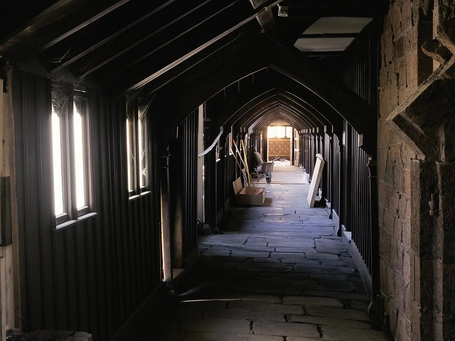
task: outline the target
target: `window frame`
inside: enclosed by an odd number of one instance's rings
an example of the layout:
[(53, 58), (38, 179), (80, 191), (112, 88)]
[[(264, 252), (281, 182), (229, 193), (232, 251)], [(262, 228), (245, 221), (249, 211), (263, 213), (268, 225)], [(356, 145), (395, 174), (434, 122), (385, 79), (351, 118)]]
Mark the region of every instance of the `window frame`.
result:
[[(92, 199), (91, 180), (90, 147), (89, 118), (87, 92), (84, 88), (76, 87), (66, 84), (53, 84), (52, 93), (52, 114), (57, 114), (59, 118), (60, 142), (60, 151), (62, 183), (62, 196), (63, 214), (55, 214), (56, 230), (66, 226), (72, 222), (85, 218), (92, 213), (91, 203)], [(85, 206), (77, 207), (76, 158), (75, 152), (74, 127), (74, 118), (76, 110), (81, 116), (82, 140), (83, 159), (84, 199)], [(54, 210), (55, 208), (55, 179), (53, 175), (54, 195)], [(52, 133), (54, 133), (54, 125), (52, 125)], [(53, 149), (55, 141), (52, 141)], [(54, 162), (54, 156), (51, 161)]]
[[(73, 89), (73, 111), (72, 115), (73, 119), (73, 130), (74, 128), (74, 108), (76, 104), (75, 98), (84, 102), (83, 108), (83, 112), (78, 112), (81, 116), (82, 126), (82, 139), (84, 156), (82, 161), (83, 163), (84, 181), (85, 179), (84, 188), (85, 186), (84, 195), (84, 206), (78, 207), (74, 205), (76, 215), (78, 218), (91, 212), (91, 200), (90, 161), (90, 137), (89, 130), (88, 107), (87, 91), (77, 88)], [(76, 184), (72, 184), (74, 194), (76, 194)], [(74, 166), (76, 165), (75, 155), (73, 158)], [(74, 196), (74, 202), (77, 203), (77, 198)], [(73, 145), (72, 150), (74, 154), (74, 145)], [(74, 138), (73, 137), (72, 142), (74, 144)], [(73, 179), (75, 182), (75, 177)]]
[[(267, 127), (267, 133), (269, 138), (292, 138), (292, 133), (293, 127), (289, 125), (271, 125)], [(284, 130), (284, 136), (283, 134), (279, 134), (279, 130)]]
[[(128, 98), (126, 100), (126, 134), (127, 176), (127, 189), (130, 200), (139, 195), (145, 194), (150, 192), (149, 188), (150, 180), (149, 172), (150, 150), (148, 143), (148, 129), (147, 112), (148, 106), (143, 102)], [(146, 169), (145, 174), (143, 173), (143, 169)], [(142, 128), (140, 134), (139, 129)]]

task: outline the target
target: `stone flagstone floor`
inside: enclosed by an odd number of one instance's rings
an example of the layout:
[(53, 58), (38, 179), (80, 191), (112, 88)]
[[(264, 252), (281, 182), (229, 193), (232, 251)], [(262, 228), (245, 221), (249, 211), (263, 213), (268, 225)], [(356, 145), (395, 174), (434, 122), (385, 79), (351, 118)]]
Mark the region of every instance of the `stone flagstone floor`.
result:
[(145, 336), (141, 340), (198, 341), (305, 341), (326, 340), (349, 341), (385, 341), (392, 340), (385, 332), (374, 328), (366, 311), (369, 303), (362, 281), (345, 244), (335, 233), (333, 224), (323, 208), (309, 208), (306, 199), (309, 185), (302, 182), (298, 168), (289, 167), (274, 169), (271, 184), (266, 184), (263, 178), (256, 186), (266, 187), (267, 198), (263, 206), (232, 207), (226, 220), (220, 227), (221, 233), (199, 238), (200, 260), (183, 282), (179, 289), (150, 325), (155, 334)]

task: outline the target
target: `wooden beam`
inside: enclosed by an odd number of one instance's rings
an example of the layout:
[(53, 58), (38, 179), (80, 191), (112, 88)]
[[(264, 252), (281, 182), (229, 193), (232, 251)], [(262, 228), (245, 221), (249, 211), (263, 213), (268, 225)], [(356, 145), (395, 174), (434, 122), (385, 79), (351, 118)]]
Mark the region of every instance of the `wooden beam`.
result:
[(51, 13), (57, 10), (68, 2), (68, 0), (61, 0), (57, 1), (53, 0), (43, 0), (41, 1), (36, 1), (29, 3), (26, 10), (22, 7), (23, 3), (19, 1), (6, 1), (2, 2), (2, 10), (0, 13), (0, 32), (5, 35), (0, 36), (0, 45), (1, 45), (27, 28), (32, 26), (36, 23), (45, 18)]
[[(185, 50), (186, 46), (181, 46), (186, 39), (184, 36), (181, 40), (182, 44), (176, 43), (173, 49), (169, 53), (173, 57), (161, 65), (156, 65), (156, 58), (153, 56), (146, 58), (129, 69), (126, 73), (121, 75), (118, 79), (108, 80), (115, 84), (114, 91), (116, 93), (124, 91), (133, 91), (138, 89), (155, 79), (159, 77), (178, 65), (235, 31), (257, 17), (255, 16), (267, 6), (264, 6), (250, 14), (238, 19), (229, 17), (224, 21), (220, 23), (222, 28), (217, 32), (208, 32), (204, 27), (205, 36), (198, 36), (194, 37), (197, 41), (196, 47)], [(270, 7), (282, 0), (271, 1), (267, 1)], [(144, 73), (149, 76), (144, 77)]]
[(9, 39), (0, 46), (0, 53), (5, 55), (12, 59), (19, 59), (25, 56), (30, 57), (50, 47), (106, 15), (129, 1), (130, 0), (108, 0), (104, 2), (95, 2), (84, 0), (72, 0), (59, 2), (57, 7), (53, 11), (49, 10), (35, 18), (30, 26)]
[[(211, 2), (211, 0), (198, 0), (195, 2), (189, 2), (182, 6), (169, 7), (160, 13), (160, 20), (156, 20), (152, 23), (146, 22), (135, 28), (134, 32), (130, 32), (118, 38), (112, 48), (104, 52), (105, 57), (100, 63), (96, 63), (82, 73), (77, 71), (79, 78), (84, 78), (109, 64), (117, 63), (106, 73), (111, 77), (123, 70), (152, 54), (171, 44), (176, 39), (200, 26), (214, 17), (221, 12), (230, 7), (239, 0), (233, 2), (225, 0), (216, 2)], [(182, 23), (183, 19), (188, 19), (186, 23)], [(204, 13), (202, 16), (200, 12)]]
[[(54, 71), (57, 72), (64, 67), (75, 64), (73, 69), (77, 77), (85, 77), (124, 55), (130, 54), (145, 45), (148, 48), (155, 43), (149, 41), (162, 32), (168, 33), (168, 28), (192, 13), (201, 6), (209, 2), (211, 0), (204, 0), (188, 1), (181, 4), (175, 2), (175, 0), (171, 0), (154, 9), (150, 12), (131, 24), (124, 24), (126, 18), (120, 18), (121, 23), (119, 29), (115, 30), (107, 37), (103, 37), (102, 41), (92, 41), (87, 50), (82, 52)], [(100, 46), (103, 46), (103, 59), (99, 62), (95, 54)], [(139, 7), (132, 2), (132, 7), (136, 9)], [(83, 65), (84, 67), (78, 69), (78, 65)], [(89, 69), (85, 69), (85, 65), (89, 65)], [(113, 27), (109, 23), (108, 27)], [(152, 21), (150, 18), (156, 18)], [(141, 55), (140, 51), (137, 55)], [(109, 44), (114, 41), (114, 44)]]
[(276, 101), (271, 107), (267, 107), (259, 111), (255, 111), (255, 115), (250, 116), (246, 115), (239, 120), (238, 123), (240, 126), (244, 126), (249, 127), (255, 130), (259, 130), (267, 126), (274, 121), (278, 119), (282, 119), (286, 121), (299, 130), (307, 128), (314, 125), (311, 125), (303, 114), (305, 113), (300, 111), (300, 115), (296, 116), (296, 112), (292, 109), (286, 106), (286, 104), (281, 102), (278, 93), (277, 95)]
[(254, 9), (256, 9), (260, 7), (266, 3), (268, 1), (266, 0), (250, 0), (250, 2)]
[(371, 153), (375, 152), (376, 146), (376, 128), (377, 124), (376, 115), (376, 110), (368, 103), (344, 85), (340, 83), (333, 82), (329, 73), (323, 69), (319, 68), (315, 63), (301, 54), (297, 54), (287, 50), (275, 40), (271, 40), (269, 50), (269, 63), (270, 68), (286, 75), (313, 92), (327, 103), (331, 108), (348, 121), (359, 134), (364, 134), (365, 138), (365, 143), (362, 147), (367, 153)]
[(171, 89), (165, 89), (170, 96), (166, 98), (164, 92), (160, 97), (166, 102), (168, 107), (175, 105), (170, 111), (175, 114), (171, 117), (166, 117), (166, 124), (173, 125), (177, 124), (199, 105), (218, 92), (227, 87), (234, 82), (262, 68), (269, 68), (280, 74), (295, 85), (289, 92), (314, 109), (332, 122), (338, 122), (343, 118), (351, 124), (356, 131), (365, 137), (363, 149), (372, 154), (375, 150), (376, 137), (375, 130), (377, 125), (375, 109), (344, 85), (333, 80), (329, 74), (312, 61), (301, 54), (291, 52), (278, 42), (264, 35), (258, 35), (255, 40), (250, 42), (250, 47), (242, 50), (244, 58), (231, 63), (223, 68), (223, 72), (213, 77), (207, 74), (201, 75), (200, 82), (191, 82), (188, 87), (178, 88), (178, 92)]
[(208, 71), (213, 77), (220, 72), (227, 63), (232, 62), (241, 51), (238, 46), (244, 46), (244, 44), (249, 38), (252, 33), (259, 29), (257, 24), (253, 20), (244, 28), (242, 28), (242, 36), (232, 34), (224, 38), (202, 51), (198, 54), (188, 59), (161, 76), (155, 79), (143, 87), (140, 95), (150, 96), (159, 89), (170, 84), (175, 80), (177, 84), (182, 84), (179, 77), (185, 75), (185, 79), (189, 81), (196, 81)]
[[(52, 73), (57, 73), (64, 68), (75, 62), (101, 47), (112, 41), (134, 27), (142, 24), (149, 27), (151, 23), (149, 22), (144, 23), (145, 20), (151, 17), (175, 2), (177, 0), (168, 0), (157, 7), (155, 3), (148, 2), (143, 6), (138, 6), (138, 4), (134, 2), (128, 2), (122, 12), (117, 16), (113, 18), (110, 17), (105, 20), (99, 20), (95, 25), (101, 27), (92, 27), (92, 31), (90, 35), (85, 37), (84, 45), (88, 47), (81, 51), (74, 56), (61, 63), (56, 67), (52, 69)], [(110, 21), (109, 25), (105, 25), (107, 21)], [(141, 26), (139, 31), (144, 32)], [(111, 31), (107, 33), (109, 29)]]
[[(185, 115), (195, 109), (198, 105), (214, 95), (219, 91), (240, 79), (261, 69), (267, 68), (269, 49), (267, 42), (270, 40), (263, 35), (258, 35), (249, 38), (242, 44), (236, 45), (232, 51), (224, 55), (209, 68), (192, 70), (184, 75), (183, 80), (176, 80), (172, 87), (165, 89), (179, 106), (173, 111), (177, 117), (175, 117), (176, 122), (182, 121)], [(296, 103), (296, 107), (303, 106), (308, 110), (315, 113), (319, 110), (327, 115), (329, 121), (336, 122), (336, 115), (333, 114), (333, 110), (313, 92), (307, 90), (291, 79), (283, 75), (277, 74), (274, 79), (274, 86), (283, 88), (289, 93), (300, 94), (300, 104)], [(181, 94), (178, 98), (175, 94)], [(278, 54), (282, 53), (277, 51)]]
[[(274, 30), (276, 26), (275, 27), (275, 23), (273, 15), (271, 6), (267, 7), (265, 7), (264, 10), (259, 13), (258, 14), (256, 18), (261, 26), (263, 28), (264, 32), (269, 32)], [(252, 5), (254, 9), (256, 9), (266, 4), (267, 0), (249, 0)], [(278, 2), (275, 4), (278, 5), (282, 0)]]

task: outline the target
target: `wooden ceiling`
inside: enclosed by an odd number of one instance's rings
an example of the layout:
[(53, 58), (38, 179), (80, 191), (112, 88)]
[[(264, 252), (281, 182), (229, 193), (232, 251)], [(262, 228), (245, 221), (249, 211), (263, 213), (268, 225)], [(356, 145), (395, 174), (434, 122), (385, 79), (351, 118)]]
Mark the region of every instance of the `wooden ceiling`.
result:
[[(222, 56), (236, 44), (264, 33), (270, 35), (292, 49), (297, 40), (301, 38), (319, 40), (327, 37), (334, 41), (338, 38), (354, 37), (358, 32), (325, 32), (319, 25), (317, 33), (308, 29), (321, 18), (373, 18), (381, 14), (388, 1), (366, 0), (158, 0), (41, 0), (30, 3), (22, 0), (4, 2), (0, 14), (0, 60), (4, 67), (13, 66), (32, 67), (35, 72), (43, 73), (56, 80), (69, 80), (76, 83), (87, 84), (107, 89), (113, 94), (137, 92), (146, 89), (146, 94), (151, 94), (171, 80), (191, 69), (202, 62), (208, 63)], [(322, 54), (339, 56), (342, 52), (335, 42), (331, 51), (330, 40)], [(307, 55), (321, 55), (321, 51), (306, 51)]]

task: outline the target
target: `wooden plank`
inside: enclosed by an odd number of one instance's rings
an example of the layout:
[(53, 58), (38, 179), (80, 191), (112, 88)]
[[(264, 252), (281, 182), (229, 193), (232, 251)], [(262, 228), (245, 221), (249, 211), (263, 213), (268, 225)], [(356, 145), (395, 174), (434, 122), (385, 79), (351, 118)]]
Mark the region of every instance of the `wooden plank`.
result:
[[(17, 90), (13, 93), (11, 90), (8, 94), (8, 99), (11, 110), (15, 112), (14, 129), (14, 143), (15, 147), (13, 160), (16, 171), (12, 177), (12, 188), (16, 194), (16, 200), (12, 212), (13, 219), (15, 226), (13, 230), (13, 244), (15, 264), (14, 280), (17, 284), (15, 287), (14, 295), (17, 300), (15, 310), (15, 321), (14, 325), (18, 328), (22, 328), (22, 314), (25, 314), (26, 305), (22, 303), (27, 299), (27, 291), (22, 289), (25, 287), (25, 262), (22, 261), (25, 259), (25, 235), (22, 228), (25, 218), (23, 214), (19, 214), (22, 210), (25, 201), (24, 196), (25, 192), (24, 173), (25, 169), (24, 164), (23, 113), (21, 109), (21, 99)], [(10, 89), (21, 87), (21, 82), (20, 72), (14, 72), (10, 69), (8, 73), (8, 84)]]
[(26, 256), (25, 260), (26, 264), (26, 290), (28, 291), (27, 310), (27, 319), (28, 323), (25, 327), (29, 330), (39, 329), (44, 323), (44, 304), (42, 296), (42, 292), (43, 286), (41, 248), (40, 237), (41, 233), (39, 223), (41, 219), (39, 189), (40, 173), (37, 169), (36, 165), (40, 165), (39, 155), (38, 153), (40, 145), (39, 134), (38, 130), (40, 126), (38, 120), (40, 113), (37, 104), (36, 77), (29, 75), (23, 74), (22, 85), (23, 94), (22, 101), (22, 108), (25, 115), (24, 126), (25, 164), (26, 194), (24, 207), (26, 212), (24, 226), (26, 241), (25, 248)]
[[(20, 290), (20, 270), (19, 247), (18, 205), (17, 200), (17, 191), (16, 180), (17, 174), (15, 148), (21, 147), (15, 145), (15, 134), (13, 120), (13, 96), (11, 90), (5, 94), (3, 107), (8, 116), (9, 122), (7, 125), (10, 133), (10, 155), (9, 159), (10, 165), (10, 177), (11, 193), (16, 193), (11, 198), (11, 214), (12, 236), (12, 244), (11, 251), (6, 249), (6, 253), (11, 252), (10, 256), (12, 261), (11, 265), (7, 265), (7, 272), (11, 277), (7, 279), (7, 301), (6, 306), (8, 316), (6, 322), (8, 326), (21, 329), (21, 313)], [(12, 90), (13, 79), (12, 69), (6, 70), (7, 88)], [(0, 91), (5, 87), (1, 86)], [(8, 289), (12, 286), (12, 290)]]
[(321, 154), (316, 154), (316, 163), (312, 177), (312, 181), (311, 182), (310, 187), (307, 198), (307, 201), (310, 207), (314, 207), (315, 200), (319, 186), (320, 180), (321, 182), (323, 168), (325, 163)]
[(65, 236), (65, 248), (64, 252), (67, 282), (66, 289), (67, 310), (68, 322), (68, 330), (73, 330), (77, 329), (78, 323), (78, 314), (80, 297), (78, 295), (78, 291), (77, 286), (78, 284), (76, 266), (76, 252), (75, 235), (76, 233), (74, 227), (66, 228), (64, 232)]
[(43, 306), (43, 317), (46, 324), (47, 328), (52, 329), (56, 328), (56, 314), (54, 301), (55, 297), (54, 281), (48, 279), (54, 278), (54, 269), (53, 262), (54, 252), (53, 248), (52, 235), (49, 231), (56, 227), (52, 224), (55, 222), (53, 192), (49, 189), (53, 189), (53, 181), (52, 172), (48, 172), (52, 167), (52, 130), (51, 115), (52, 111), (51, 88), (49, 80), (41, 77), (37, 77), (36, 85), (37, 101), (37, 124), (39, 143), (39, 154), (38, 152), (39, 163), (35, 169), (38, 185), (38, 193), (40, 202), (39, 207), (40, 212), (39, 225), (40, 240), (39, 241), (41, 248), (40, 252), (42, 271), (42, 296), (45, 303)]
[(97, 322), (97, 315), (99, 310), (97, 306), (97, 289), (98, 285), (96, 271), (97, 258), (96, 245), (96, 234), (98, 218), (89, 220), (91, 221), (87, 223), (86, 239), (85, 242), (87, 245), (87, 254), (86, 256), (88, 260), (86, 269), (87, 271), (86, 276), (88, 281), (87, 286), (87, 320), (88, 325), (86, 330), (91, 332), (96, 331), (98, 327)]
[(88, 331), (88, 291), (90, 280), (87, 276), (87, 269), (90, 262), (87, 256), (89, 245), (86, 244), (89, 221), (83, 221), (78, 224), (74, 230), (75, 232), (75, 262), (77, 290), (78, 303), (78, 307), (77, 311), (78, 315), (78, 330), (84, 331)]
[(4, 246), (11, 245), (12, 241), (11, 205), (11, 182), (10, 177), (11, 171), (10, 158), (11, 160), (12, 140), (10, 111), (7, 105), (7, 96), (3, 93), (4, 83), (2, 79), (0, 79), (0, 141), (2, 141), (2, 148), (0, 148), (0, 245)]
[[(91, 203), (93, 211), (97, 212), (97, 216), (89, 222), (88, 229), (86, 234), (87, 254), (88, 263), (87, 267), (88, 289), (87, 295), (88, 305), (88, 327), (94, 338), (107, 339), (100, 336), (100, 332), (101, 328), (100, 321), (103, 308), (99, 303), (102, 293), (100, 289), (100, 278), (102, 272), (100, 268), (100, 260), (103, 256), (102, 251), (102, 242), (98, 236), (101, 235), (103, 218), (102, 201), (103, 194), (102, 187), (103, 182), (101, 177), (102, 171), (102, 167), (101, 160), (102, 160), (100, 139), (99, 120), (97, 116), (89, 114), (89, 133), (91, 138), (90, 161), (92, 169), (91, 173), (92, 187)], [(97, 112), (100, 116), (104, 116), (104, 112), (102, 109), (101, 97), (97, 96), (97, 92), (87, 91), (88, 107), (88, 113)]]
[[(9, 216), (8, 211), (10, 207), (9, 178), (9, 161), (8, 152), (11, 141), (7, 138), (8, 130), (6, 127), (8, 113), (5, 102), (5, 96), (3, 92), (3, 88), (4, 84), (3, 79), (0, 79), (0, 141), (5, 141), (6, 143), (3, 148), (0, 148), (0, 219), (1, 237), (0, 244), (5, 244), (4, 236), (5, 232), (11, 229), (11, 224), (5, 217)], [(6, 341), (7, 318), (8, 310), (10, 307), (7, 302), (6, 290), (8, 290), (7, 285), (7, 263), (12, 262), (11, 254), (9, 257), (5, 258), (6, 254), (5, 250), (0, 248), (0, 254), (2, 257), (0, 260), (0, 341)]]
[(64, 231), (55, 231), (53, 240), (54, 260), (55, 276), (54, 281), (55, 291), (54, 295), (56, 303), (56, 329), (64, 330), (68, 330), (69, 323), (68, 322), (68, 303), (66, 298), (67, 294), (67, 281), (66, 270), (67, 272), (65, 257), (65, 238)]
[[(111, 268), (110, 264), (109, 243), (109, 232), (111, 224), (110, 205), (111, 196), (109, 182), (109, 173), (106, 168), (109, 159), (108, 144), (105, 140), (107, 136), (106, 130), (107, 130), (106, 124), (99, 124), (95, 121), (96, 126), (94, 129), (96, 138), (94, 144), (97, 148), (99, 152), (95, 154), (93, 160), (100, 160), (95, 165), (99, 170), (94, 180), (98, 187), (99, 191), (98, 209), (100, 214), (98, 222), (99, 226), (95, 231), (95, 247), (97, 251), (95, 261), (95, 269), (96, 293), (95, 300), (97, 308), (96, 313), (96, 322), (95, 335), (102, 340), (108, 339), (108, 319), (107, 312), (113, 307), (107, 303), (111, 301), (109, 292), (111, 291), (109, 272)], [(99, 113), (104, 116), (107, 113), (106, 104), (102, 102), (99, 105)]]

